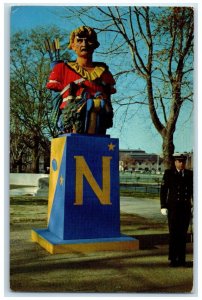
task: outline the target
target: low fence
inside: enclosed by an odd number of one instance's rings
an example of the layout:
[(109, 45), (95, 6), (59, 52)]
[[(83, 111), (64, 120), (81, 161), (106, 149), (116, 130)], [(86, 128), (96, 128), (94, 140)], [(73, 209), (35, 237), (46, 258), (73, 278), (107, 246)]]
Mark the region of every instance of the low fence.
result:
[[(39, 196), (44, 195), (42, 196), (48, 195), (48, 189), (49, 179), (48, 181), (49, 174), (40, 174), (10, 173), (10, 195), (28, 194), (33, 194)], [(142, 193), (159, 194), (161, 181), (162, 179), (162, 175), (153, 174), (147, 174), (125, 173), (120, 173), (120, 191), (123, 192), (130, 192), (128, 193), (137, 192)]]
[(160, 187), (162, 179), (162, 174), (149, 174), (129, 173), (122, 173), (121, 171), (120, 176), (120, 190), (123, 192), (138, 192), (142, 193), (159, 194), (160, 190)]

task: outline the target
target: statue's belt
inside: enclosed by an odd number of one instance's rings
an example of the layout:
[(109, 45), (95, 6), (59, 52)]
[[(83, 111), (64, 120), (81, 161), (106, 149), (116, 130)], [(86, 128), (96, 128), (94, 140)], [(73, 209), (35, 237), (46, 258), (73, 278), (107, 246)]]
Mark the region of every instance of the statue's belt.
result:
[[(70, 87), (70, 82), (60, 93), (60, 95), (63, 95)], [(76, 84), (78, 84), (86, 80), (87, 79), (81, 78), (78, 79), (73, 82)]]

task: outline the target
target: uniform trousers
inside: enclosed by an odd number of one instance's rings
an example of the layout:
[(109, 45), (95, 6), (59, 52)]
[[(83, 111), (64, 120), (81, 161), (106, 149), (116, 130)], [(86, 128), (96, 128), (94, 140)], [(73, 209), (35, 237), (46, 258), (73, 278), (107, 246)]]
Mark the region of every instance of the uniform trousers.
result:
[(176, 201), (176, 202), (173, 208), (168, 209), (168, 215), (169, 237), (169, 260), (173, 261), (177, 261), (181, 263), (185, 263), (186, 248), (187, 234), (189, 226), (191, 215), (191, 206), (186, 203), (184, 202), (186, 201)]

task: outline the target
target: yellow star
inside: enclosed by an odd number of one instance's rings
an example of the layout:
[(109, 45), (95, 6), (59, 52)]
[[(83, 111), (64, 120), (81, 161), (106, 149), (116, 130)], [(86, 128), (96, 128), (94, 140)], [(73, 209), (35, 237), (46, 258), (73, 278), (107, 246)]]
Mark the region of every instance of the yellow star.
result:
[(62, 186), (64, 181), (64, 179), (62, 175), (61, 175), (59, 180), (60, 182), (61, 187)]
[(116, 145), (114, 144), (112, 144), (112, 142), (109, 144), (108, 145), (109, 151), (114, 151), (114, 149)]

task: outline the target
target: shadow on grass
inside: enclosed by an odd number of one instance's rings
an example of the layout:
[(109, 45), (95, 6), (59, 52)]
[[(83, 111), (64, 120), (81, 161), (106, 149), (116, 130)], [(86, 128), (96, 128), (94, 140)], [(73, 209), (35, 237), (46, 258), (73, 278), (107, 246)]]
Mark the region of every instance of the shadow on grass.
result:
[[(158, 246), (156, 245), (167, 245), (169, 241), (169, 237), (168, 233), (166, 234), (161, 233), (159, 234), (149, 234), (141, 235), (135, 234), (137, 235), (131, 236), (139, 240), (139, 249), (141, 250), (150, 249), (154, 249)], [(192, 241), (192, 235), (190, 234), (188, 234), (187, 239), (187, 243), (193, 242)]]

